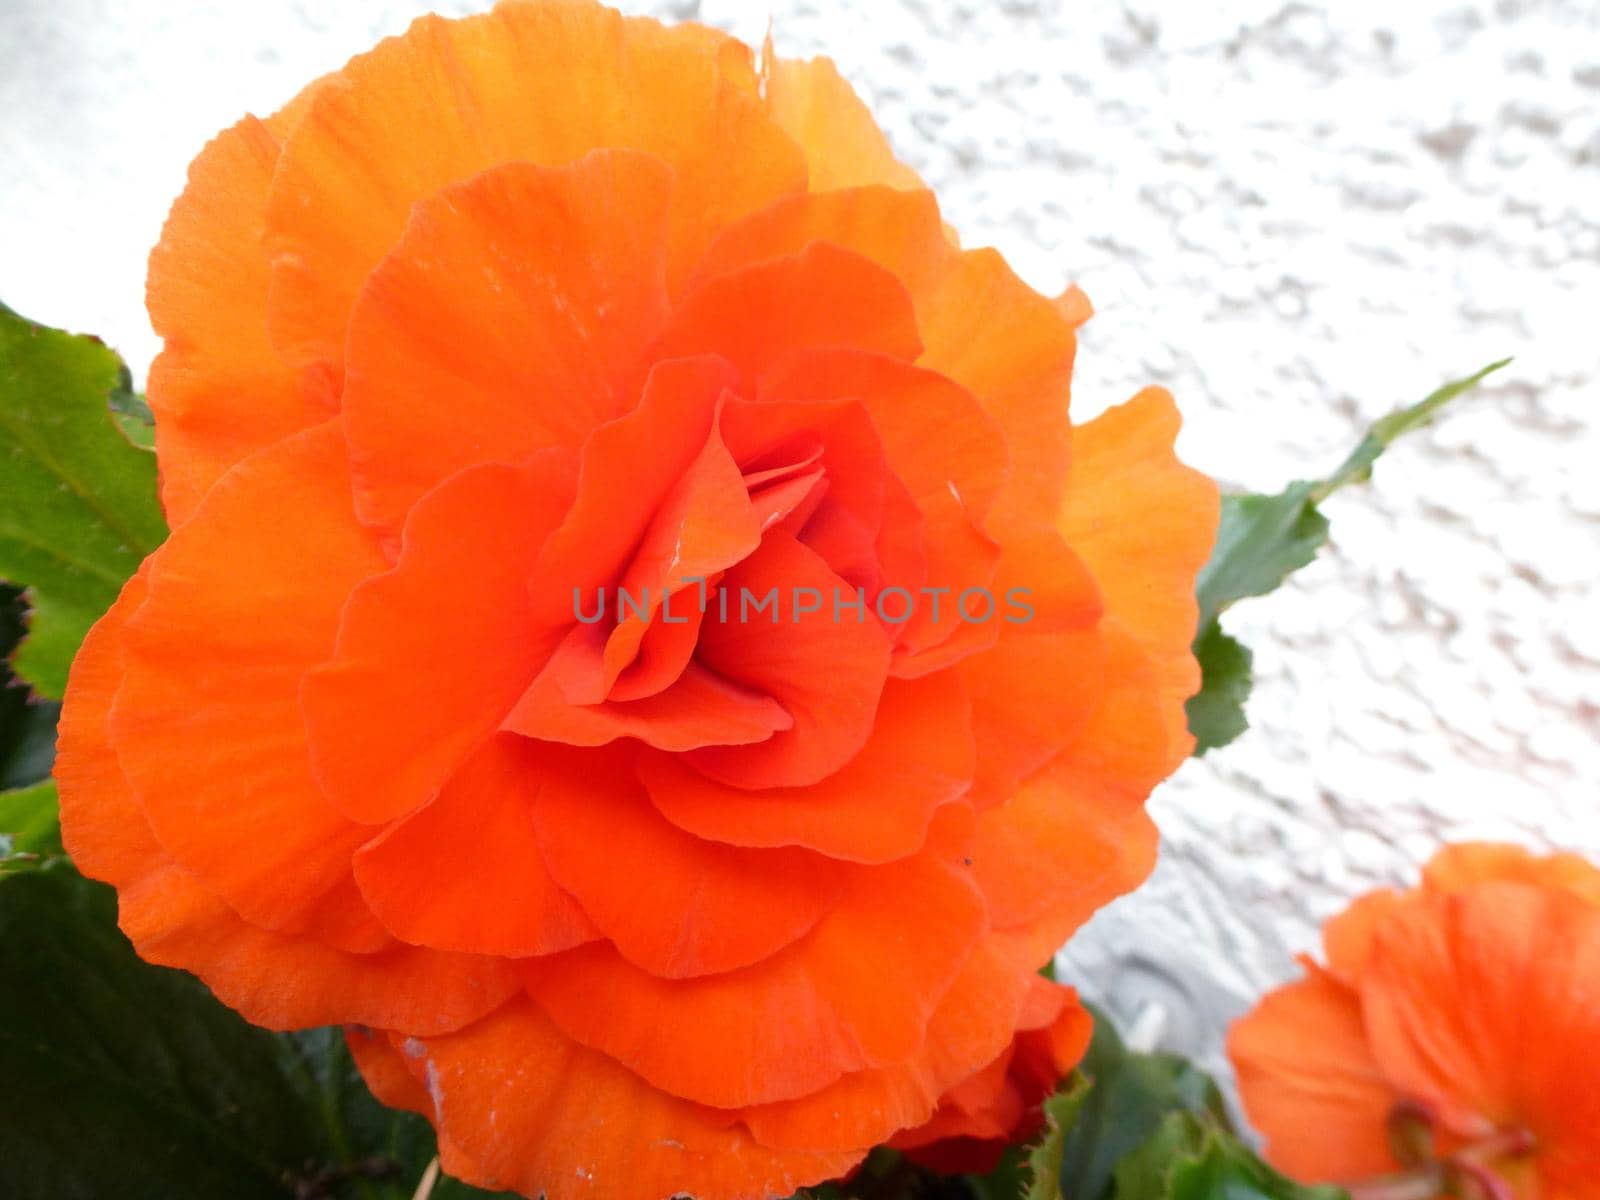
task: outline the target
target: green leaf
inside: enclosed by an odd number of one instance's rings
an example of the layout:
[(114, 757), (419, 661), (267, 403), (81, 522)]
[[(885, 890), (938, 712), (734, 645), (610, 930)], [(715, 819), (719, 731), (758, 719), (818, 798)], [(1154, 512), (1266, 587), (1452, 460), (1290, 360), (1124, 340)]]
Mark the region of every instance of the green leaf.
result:
[(144, 396), (133, 389), (131, 375), (124, 363), (121, 368), (117, 385), (113, 389), (109, 398), (109, 406), (119, 427), (133, 444), (145, 449), (153, 449), (155, 441), (154, 416)]
[(153, 451), (155, 446), (155, 432), (153, 423), (142, 419), (135, 415), (114, 411), (113, 416), (118, 427), (133, 445), (148, 451)]
[(1223, 632), (1217, 618), (1240, 599), (1268, 594), (1313, 560), (1328, 538), (1329, 523), (1317, 506), (1340, 488), (1369, 478), (1374, 463), (1392, 443), (1405, 434), (1428, 425), (1444, 406), (1511, 362), (1505, 358), (1471, 375), (1445, 384), (1418, 403), (1396, 411), (1376, 422), (1336, 470), (1320, 481), (1297, 481), (1275, 495), (1224, 495), (1218, 535), (1211, 556), (1196, 580), (1199, 619), (1194, 651), (1202, 666), (1202, 690), (1188, 704), (1189, 727), (1196, 739), (1196, 755), (1229, 743), (1248, 727), (1242, 708), (1250, 690), (1250, 652)]
[(1095, 1022), (1093, 1038), (1079, 1069), (1091, 1085), (1083, 1090), (1074, 1109), (1076, 1118), (1066, 1133), (1059, 1168), (1060, 1192), (1068, 1200), (1102, 1200), (1113, 1195), (1113, 1179), (1119, 1162), (1155, 1135), (1170, 1112), (1198, 1113), (1225, 1126), (1226, 1118), (1221, 1097), (1213, 1081), (1181, 1057), (1162, 1054), (1147, 1055), (1128, 1052), (1106, 1014), (1091, 1007)]
[(1027, 1160), (1027, 1176), (1029, 1181), (1023, 1200), (1061, 1200), (1062, 1162), (1066, 1141), (1091, 1086), (1087, 1076), (1076, 1070), (1065, 1083), (1064, 1088), (1043, 1103), (1045, 1128), (1040, 1140), (1032, 1147)]
[[(1151, 1200), (1348, 1200), (1348, 1194), (1339, 1187), (1300, 1185), (1272, 1169), (1235, 1139), (1214, 1131), (1208, 1131), (1199, 1147), (1192, 1151), (1178, 1154), (1167, 1168), (1166, 1190), (1151, 1194)], [(1143, 1200), (1138, 1192), (1130, 1192), (1125, 1196), (1119, 1193), (1119, 1200)]]
[[(0, 1079), (0, 1194), (11, 1200), (99, 1200), (104, 1197), (159, 1197), (163, 1200), (288, 1200), (292, 1198), (408, 1200), (435, 1150), (431, 1132), (421, 1117), (382, 1109), (367, 1093), (334, 1029), (282, 1037), (254, 1027), (217, 1002), (192, 976), (141, 962), (115, 926), (115, 896), (58, 861), (39, 870), (0, 875)], [(484, 1193), (442, 1182), (433, 1200), (461, 1200)]]
[(1113, 1194), (1119, 1200), (1134, 1198), (1161, 1200), (1169, 1196), (1173, 1168), (1180, 1157), (1197, 1150), (1204, 1144), (1208, 1132), (1205, 1122), (1191, 1112), (1167, 1113), (1153, 1135), (1117, 1163), (1113, 1176)]
[(37, 326), (0, 305), (0, 578), (27, 587), (30, 608), (29, 633), (14, 658), (14, 670), (44, 697), (61, 697), (70, 661), (89, 626), (108, 608), (124, 581), (167, 533), (156, 497), (156, 464), (152, 453), (131, 443), (111, 413), (110, 398), (119, 388), (125, 393), (126, 370), (116, 355), (96, 339)]
[(1045, 1103), (1046, 1131), (1029, 1153), (1030, 1185), (1022, 1200), (1349, 1200), (1340, 1188), (1299, 1186), (1269, 1167), (1238, 1139), (1230, 1124), (1219, 1091), (1209, 1077), (1179, 1056), (1129, 1052), (1104, 1014), (1091, 1008), (1095, 1021), (1094, 1037), (1081, 1065), (1058, 1094)]
[(1186, 1112), (1169, 1112), (1153, 1135), (1116, 1165), (1113, 1194), (1117, 1200), (1349, 1200), (1345, 1192), (1337, 1187), (1299, 1185), (1268, 1166), (1232, 1134), (1219, 1128), (1209, 1116)]
[(1401, 436), (1430, 424), (1440, 409), (1459, 396), (1473, 389), (1487, 377), (1509, 365), (1512, 359), (1507, 358), (1491, 363), (1469, 376), (1446, 383), (1418, 403), (1396, 411), (1377, 421), (1340, 467), (1317, 486), (1311, 499), (1318, 503), (1342, 486), (1369, 478), (1372, 466), (1387, 448)]
[(28, 787), (0, 792), (0, 871), (62, 855), (55, 782), (45, 780)]
[(1277, 495), (1232, 495), (1223, 497), (1218, 535), (1210, 558), (1195, 581), (1202, 629), (1208, 625), (1228, 606), (1240, 599), (1267, 594), (1277, 588), (1288, 576), (1311, 562), (1327, 538), (1328, 522), (1309, 500), (1314, 484), (1298, 481)]
[(1064, 1090), (1046, 1102), (1046, 1134), (1030, 1153), (1031, 1185), (1023, 1200), (1349, 1200), (1339, 1188), (1298, 1186), (1266, 1165), (1233, 1133), (1214, 1081), (1185, 1060), (1174, 1055), (1129, 1053), (1101, 1012), (1095, 1012), (1095, 1035), (1085, 1059)]
[(1127, 1055), (1114, 1070), (1096, 1077), (1064, 1148), (1061, 1172), (1063, 1194), (1075, 1200), (1100, 1200), (1113, 1194), (1111, 1189), (1118, 1162), (1157, 1135), (1169, 1112), (1206, 1113), (1219, 1122), (1224, 1120), (1220, 1094), (1211, 1079), (1181, 1057), (1164, 1055)]
[(1228, 744), (1248, 727), (1243, 708), (1253, 687), (1252, 667), (1253, 654), (1246, 646), (1222, 631), (1219, 623), (1212, 621), (1195, 641), (1193, 651), (1202, 670), (1201, 690), (1186, 703), (1188, 727), (1196, 740), (1195, 755)]

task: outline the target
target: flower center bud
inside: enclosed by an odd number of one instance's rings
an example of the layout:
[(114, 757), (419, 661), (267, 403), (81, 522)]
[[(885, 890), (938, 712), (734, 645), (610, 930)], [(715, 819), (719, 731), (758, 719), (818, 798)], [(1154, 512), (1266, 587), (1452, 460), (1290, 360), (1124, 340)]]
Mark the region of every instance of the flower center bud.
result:
[(1514, 1200), (1514, 1191), (1496, 1168), (1533, 1153), (1537, 1142), (1530, 1132), (1521, 1128), (1498, 1129), (1442, 1157), (1437, 1154), (1437, 1110), (1427, 1102), (1407, 1098), (1395, 1103), (1385, 1122), (1391, 1154), (1405, 1169), (1402, 1173), (1344, 1184), (1352, 1200), (1441, 1200), (1444, 1196), (1462, 1200)]

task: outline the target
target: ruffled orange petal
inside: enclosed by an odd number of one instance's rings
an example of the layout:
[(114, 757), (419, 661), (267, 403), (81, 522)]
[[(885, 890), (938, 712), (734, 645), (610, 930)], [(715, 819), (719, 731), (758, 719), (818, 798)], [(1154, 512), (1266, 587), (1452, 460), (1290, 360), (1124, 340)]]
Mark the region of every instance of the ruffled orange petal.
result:
[[(593, 431), (584, 445), (575, 495), (568, 511), (527, 577), (537, 619), (542, 623), (571, 627), (579, 611), (588, 616), (595, 611), (595, 589), (604, 588), (604, 613), (614, 620), (621, 605), (613, 590), (623, 582), (634, 557), (683, 478), (706, 452), (716, 427), (718, 404), (738, 379), (730, 364), (711, 354), (658, 363), (649, 372), (636, 408)], [(723, 490), (717, 487), (718, 511), (739, 521), (738, 504), (729, 504)]]
[(703, 841), (674, 827), (655, 811), (624, 761), (609, 771), (589, 758), (573, 759), (548, 774), (539, 787), (535, 816), (540, 842), (557, 880), (572, 893), (624, 957), (650, 974), (671, 979), (727, 972), (759, 962), (802, 937), (835, 905), (845, 883), (847, 867), (801, 849), (746, 849)]
[(1157, 668), (1171, 732), (1169, 770), (1189, 752), (1182, 703), (1199, 688), (1199, 669), (1190, 651), (1199, 616), (1192, 583), (1209, 554), (1217, 528), (1220, 501), (1214, 482), (1176, 461), (1172, 448), (1181, 418), (1165, 390), (1151, 388), (1074, 430), (1072, 475), (1058, 527), (1092, 572), (1110, 615), (1146, 648)]
[[(716, 746), (690, 751), (685, 760), (710, 777), (738, 787), (757, 788), (811, 785), (827, 777), (855, 756), (868, 740), (889, 664), (888, 638), (874, 618), (834, 620), (833, 598), (854, 592), (812, 549), (776, 530), (766, 536), (757, 552), (724, 575), (721, 586), (731, 601), (726, 621), (719, 605), (702, 626), (698, 658), (709, 670), (778, 702), (794, 721), (792, 727), (750, 746)], [(758, 599), (776, 594), (768, 616), (733, 611), (748, 595)], [(801, 588), (821, 597), (820, 606), (811, 612), (800, 601)]]
[(254, 1022), (274, 1028), (303, 1028), (346, 1020), (440, 1032), (468, 1023), (501, 1004), (516, 986), (513, 972), (503, 961), (394, 946), (369, 953), (346, 953), (307, 936), (273, 933), (250, 924), (205, 891), (158, 843), (120, 768), (108, 736), (109, 712), (122, 669), (123, 630), (145, 595), (143, 574), (131, 578), (116, 604), (91, 631), (75, 659), (60, 731), (57, 767), (64, 841), (80, 871), (119, 888), (119, 923), (145, 960), (196, 972), (221, 999)]
[(761, 377), (759, 399), (773, 403), (858, 401), (866, 411), (881, 442), (886, 463), (905, 485), (920, 510), (930, 516), (952, 497), (980, 522), (1002, 487), (1009, 470), (1009, 453), (1001, 431), (971, 393), (944, 377), (887, 355), (852, 349), (832, 348), (802, 350), (778, 362)]
[(1012, 466), (1005, 489), (988, 524), (992, 533), (1003, 534), (1052, 521), (1060, 510), (1072, 436), (1068, 418), (1071, 374), (1077, 344), (1072, 326), (1052, 302), (1025, 285), (994, 249), (962, 252), (927, 291), (915, 295), (917, 316), (926, 351), (918, 364), (945, 375), (977, 396), (1006, 434)]
[[(1083, 736), (1085, 726), (1105, 703), (1105, 689), (1116, 678), (1106, 638), (1095, 624), (1101, 613), (1099, 595), (1085, 567), (1055, 534), (1046, 534), (1007, 545), (990, 586), (997, 612), (989, 624), (997, 637), (992, 647), (960, 662), (959, 669), (971, 700), (978, 755), (973, 792), (974, 802), (984, 808), (1006, 798), (1022, 781)], [(1136, 656), (1126, 655), (1137, 673), (1142, 667)]]
[(761, 1146), (733, 1115), (708, 1109), (652, 1087), (613, 1060), (570, 1039), (531, 1002), (510, 1005), (461, 1032), (407, 1044), (416, 1070), (436, 1103), (442, 1132), (441, 1161), (447, 1172), (477, 1186), (569, 1200), (596, 1195), (661, 1200), (683, 1194), (714, 1198), (788, 1195), (799, 1188), (841, 1175), (864, 1156), (865, 1146), (832, 1153), (780, 1152)]
[(417, 1113), (432, 1120), (436, 1117), (432, 1100), (423, 1084), (412, 1074), (401, 1051), (395, 1047), (387, 1034), (358, 1026), (347, 1026), (344, 1031), (346, 1045), (366, 1084), (378, 1101), (387, 1106)]
[(1266, 1137), (1265, 1157), (1281, 1170), (1307, 1183), (1354, 1179), (1394, 1171), (1398, 1165), (1388, 1149), (1385, 1120), (1400, 1094), (1386, 1079), (1368, 1047), (1358, 994), (1313, 966), (1308, 977), (1271, 993), (1250, 1013), (1231, 1027), (1227, 1048), (1237, 1073), (1241, 1097), (1251, 1124)]
[(1085, 323), (1093, 316), (1094, 310), (1090, 299), (1077, 284), (1070, 284), (1063, 293), (1055, 298), (1056, 305), (1069, 325), (1075, 330)]
[(887, 1066), (853, 1072), (806, 1096), (742, 1110), (743, 1120), (762, 1144), (782, 1149), (822, 1151), (883, 1143), (895, 1132), (927, 1121), (944, 1093), (995, 1059), (1011, 1041), (1030, 986), (1029, 950), (1009, 935), (990, 935), (979, 942), (935, 1010), (922, 1045), (909, 1057)]
[[(798, 538), (843, 579), (873, 595), (883, 581), (877, 541), (890, 533), (884, 529), (887, 483), (883, 446), (863, 406), (853, 401), (780, 400), (758, 385), (757, 400), (729, 399), (722, 408), (721, 430), (730, 451), (757, 480), (786, 469), (798, 473), (796, 490), (757, 488), (752, 502), (762, 513), (766, 528)], [(832, 595), (824, 595), (825, 610), (833, 612)]]
[(542, 756), (535, 748), (509, 734), (492, 736), (451, 776), (435, 799), (394, 825), (355, 854), (354, 871), (363, 896), (386, 927), (403, 942), (440, 949), (514, 957), (558, 952), (601, 936), (577, 902), (551, 879), (535, 829), (534, 798), (543, 783)]
[(274, 344), (293, 362), (342, 366), (345, 327), (356, 295), (372, 270), (401, 236), (414, 203), (498, 163), (524, 161), (549, 166), (571, 162), (598, 146), (634, 149), (661, 157), (678, 177), (668, 236), (669, 277), (683, 273), (717, 228), (804, 186), (806, 165), (799, 150), (761, 110), (748, 50), (700, 27), (665, 28), (653, 20), (626, 18), (589, 0), (502, 4), (489, 14), (453, 21), (428, 16), (351, 62), (322, 88), (283, 151), (267, 204), (266, 242), (274, 264), (269, 322)]
[[(547, 581), (576, 582), (565, 620), (580, 619), (506, 719), (505, 728), (533, 737), (588, 747), (630, 736), (667, 751), (761, 742), (795, 722), (772, 697), (717, 675), (692, 658), (704, 627), (703, 582), (748, 555), (760, 543), (760, 524), (740, 471), (713, 422), (715, 393), (703, 386), (721, 376), (720, 359), (679, 359), (652, 372), (644, 399), (632, 413), (597, 432), (586, 448), (575, 506), (542, 554), (534, 576), (542, 604), (556, 620), (558, 587)], [(648, 630), (670, 628), (668, 621), (694, 636), (645, 638)], [(641, 660), (635, 656), (665, 646), (671, 651)]]
[(1322, 937), (1328, 972), (1347, 986), (1355, 987), (1359, 985), (1370, 959), (1374, 937), (1382, 922), (1392, 913), (1408, 901), (1404, 894), (1391, 890), (1379, 890), (1358, 898), (1343, 911), (1328, 920), (1323, 927)]
[(78, 870), (86, 876), (119, 886), (138, 877), (151, 859), (165, 857), (134, 799), (110, 741), (109, 716), (122, 675), (122, 637), (127, 621), (145, 600), (148, 560), (124, 585), (116, 601), (87, 634), (72, 663), (58, 727), (54, 774), (58, 787), (62, 842)]
[(627, 737), (658, 749), (679, 753), (709, 746), (726, 747), (761, 744), (794, 728), (794, 720), (781, 704), (757, 690), (741, 686), (691, 662), (667, 690), (632, 701), (607, 701), (592, 705), (573, 705), (563, 697), (558, 683), (548, 675), (542, 676), (519, 698), (502, 727), (528, 737), (580, 747), (599, 747)]
[(607, 674), (616, 671), (608, 696), (618, 700), (641, 699), (659, 693), (681, 676), (690, 665), (704, 615), (698, 606), (697, 598), (669, 590), (653, 617), (637, 636), (637, 646), (629, 646), (633, 633), (607, 641), (601, 658)]
[(776, 259), (706, 280), (683, 298), (650, 355), (658, 360), (714, 352), (734, 364), (746, 381), (753, 381), (792, 351), (813, 347), (851, 347), (909, 361), (916, 359), (922, 348), (916, 319), (905, 286), (890, 272), (858, 254), (819, 241), (792, 257)]
[[(1194, 627), (1192, 583), (1214, 537), (1216, 494), (1213, 485), (1177, 463), (1169, 449), (1176, 422), (1164, 395), (1147, 394), (1077, 430), (1079, 456), (1060, 530), (1093, 578), (1105, 606), (1097, 634), (1037, 633), (1033, 622), (1007, 630), (995, 650), (962, 663), (981, 747), (978, 799), (981, 805), (1008, 794), (1011, 781), (1040, 762), (1055, 739), (1063, 754), (1007, 804), (980, 819), (980, 865), (992, 854), (986, 887), (1014, 916), (996, 918), (1001, 925), (1050, 912), (1047, 928), (1064, 938), (1104, 898), (1133, 886), (1148, 872), (1154, 844), (1141, 805), (1151, 788), (1182, 760), (1191, 746), (1182, 704), (1198, 680), (1189, 647)], [(1049, 899), (1055, 885), (1028, 864), (1027, 846), (1075, 846), (1071, 832), (1029, 826), (1036, 820), (1052, 821), (1050, 795), (1057, 790), (1100, 815), (1106, 829), (1128, 831), (1125, 852), (1117, 853), (1115, 840), (1081, 845), (1096, 867), (1054, 866), (1054, 877), (1085, 889)], [(1121, 567), (1122, 528), (1130, 524), (1153, 532), (1148, 544), (1165, 546), (1163, 555), (1141, 550), (1142, 576)], [(1030, 679), (1074, 680), (1063, 698), (1076, 698), (1077, 705), (1049, 704), (1030, 690)], [(1053, 668), (1027, 673), (1027, 659), (1053, 653)], [(1114, 513), (1084, 496), (1121, 497)], [(1006, 574), (1019, 579), (1041, 577), (1039, 565)], [(1149, 592), (1186, 597), (1181, 601), (1151, 601)], [(1199, 515), (1172, 515), (1170, 505), (1185, 505)]]
[[(695, 580), (706, 580), (748, 556), (758, 546), (764, 522), (754, 503), (742, 472), (717, 429), (712, 430), (703, 448), (664, 497), (636, 549), (620, 586), (635, 598), (643, 598), (651, 616), (649, 621), (631, 613), (623, 617), (606, 642), (604, 654), (604, 681), (614, 699), (637, 698), (626, 693), (645, 685), (644, 694), (654, 694), (670, 682), (672, 666), (683, 667), (669, 658), (655, 663), (657, 680), (651, 682), (635, 671), (624, 684), (621, 675), (649, 645), (645, 637), (652, 628), (660, 635), (675, 621), (680, 630), (693, 625), (695, 639), (678, 638), (685, 663), (698, 636), (702, 616)], [(669, 598), (678, 596), (677, 612), (672, 614)], [(653, 642), (659, 646), (669, 640), (659, 635)]]
[(1067, 413), (1078, 315), (1028, 288), (994, 250), (957, 251), (946, 238), (931, 195), (865, 186), (844, 192), (786, 199), (722, 233), (696, 272), (703, 279), (795, 253), (814, 243), (833, 245), (874, 262), (902, 281), (912, 299), (924, 351), (917, 364), (944, 375), (973, 394), (1004, 431), (1012, 459), (996, 531), (1054, 522), (1061, 505), (1071, 437)]
[(1430, 890), (1446, 892), (1462, 891), (1476, 884), (1495, 881), (1528, 883), (1532, 885), (1562, 889), (1600, 907), (1600, 869), (1580, 855), (1568, 852), (1538, 855), (1518, 846), (1506, 844), (1465, 843), (1442, 847), (1423, 868), (1423, 885)]
[(982, 523), (1009, 472), (1009, 455), (1001, 432), (972, 395), (944, 377), (887, 356), (852, 350), (829, 349), (797, 352), (762, 376), (760, 396), (765, 403), (806, 400), (812, 403), (859, 398), (882, 444), (885, 461), (919, 511), (923, 574), (916, 580), (886, 578), (884, 582), (919, 590), (910, 620), (895, 628), (896, 673), (908, 677), (938, 668), (994, 642), (997, 628), (985, 621), (962, 619), (958, 608), (967, 589), (980, 589), (966, 600), (980, 616), (991, 601), (981, 593), (991, 582), (1000, 550), (983, 532)]
[(228, 468), (253, 452), (328, 417), (332, 401), (276, 355), (267, 340), (266, 321), (269, 267), (262, 245), (262, 211), (283, 140), (303, 110), (315, 85), (287, 109), (266, 122), (248, 116), (213, 139), (191, 164), (187, 186), (173, 206), (150, 260), (146, 297), (152, 323), (165, 345), (151, 367), (146, 397), (155, 416), (163, 505), (170, 526), (186, 522), (205, 493)]
[(721, 231), (695, 267), (694, 284), (773, 259), (796, 255), (813, 242), (825, 242), (860, 255), (883, 267), (903, 282), (914, 297), (929, 294), (959, 254), (946, 239), (935, 195), (927, 190), (906, 191), (871, 185), (835, 191), (817, 192), (782, 199)]
[(146, 600), (129, 621), (123, 640), (124, 673), (111, 716), (111, 735), (123, 768), (161, 844), (205, 885), (256, 924), (287, 931), (319, 930), (352, 949), (373, 949), (388, 939), (350, 883), (349, 855), (369, 835), (330, 806), (312, 777), (298, 694), (303, 673), (330, 653), (341, 608), (352, 587), (384, 566), (378, 547), (350, 513), (347, 460), (336, 424), (326, 423), (253, 456), (220, 481), (194, 515), (148, 562)]
[(1042, 1012), (1039, 1003), (1039, 988), (1035, 985), (1029, 1008), (1019, 1022), (1019, 1034), (1023, 1035), (1019, 1056), (1032, 1060), (1027, 1069), (1043, 1072), (1042, 1089), (1034, 1093), (1036, 1097), (1048, 1096), (1072, 1067), (1081, 1061), (1092, 1039), (1094, 1018), (1081, 1002), (1076, 989), (1067, 987), (1051, 991)]
[(800, 941), (759, 964), (722, 975), (676, 981), (652, 977), (602, 943), (526, 965), (527, 988), (558, 1025), (573, 1038), (606, 1053), (670, 1093), (721, 1107), (736, 1107), (805, 1095), (850, 1071), (905, 1060), (921, 1043), (930, 1018), (982, 929), (983, 909), (977, 893), (956, 870), (926, 855), (858, 873), (836, 906)]
[(969, 705), (957, 674), (943, 672), (915, 680), (886, 683), (868, 741), (859, 754), (830, 776), (808, 787), (750, 790), (717, 783), (666, 754), (642, 757), (639, 773), (657, 809), (674, 824), (697, 836), (740, 847), (803, 846), (838, 859), (863, 863), (882, 863), (909, 856), (922, 846), (934, 813), (941, 805), (958, 800), (969, 788), (975, 761)]
[(899, 161), (870, 112), (830, 59), (790, 60), (775, 57), (769, 40), (763, 55), (764, 92), (768, 114), (804, 151), (809, 171), (811, 189), (817, 193), (872, 184), (885, 184), (910, 190), (923, 187), (917, 174)]
[(1140, 885), (1154, 867), (1159, 836), (1143, 807), (1143, 793), (1122, 791), (1108, 781), (1083, 774), (1065, 758), (1041, 770), (1004, 803), (981, 813), (971, 857), (995, 924), (1023, 935), (1041, 960), (1055, 950), (1102, 905)]
[(566, 167), (543, 167), (520, 161), (494, 167), (417, 204), (403, 235), (365, 282), (350, 318), (342, 418), (352, 447), (358, 511), (366, 521), (396, 533), (416, 499), (459, 469), (486, 461), (517, 463), (544, 446), (579, 447), (593, 429), (630, 408), (637, 398), (626, 386), (636, 358), (663, 325), (667, 312), (665, 270), (667, 213), (673, 174), (661, 161), (626, 151), (597, 151)]
[(144, 960), (194, 972), (221, 1000), (254, 1023), (276, 1029), (299, 1029), (344, 1022), (430, 1033), (456, 1029), (501, 1005), (515, 990), (514, 971), (505, 960), (393, 944), (373, 953), (349, 953), (306, 936), (274, 933), (250, 924), (198, 887), (186, 872), (157, 860), (146, 877), (120, 887), (120, 925)]
[(993, 1172), (1008, 1146), (1026, 1141), (1044, 1125), (1040, 1103), (1055, 1091), (1061, 1079), (1081, 1058), (1092, 1034), (1092, 1020), (1072, 990), (1034, 975), (1014, 1041), (986, 1067), (946, 1091), (934, 1115), (922, 1125), (897, 1133), (887, 1144), (906, 1152), (913, 1161), (946, 1173)]
[(572, 474), (562, 452), (550, 451), (523, 467), (487, 465), (467, 469), (433, 492), (412, 512), (398, 564), (350, 592), (336, 646), (305, 676), (301, 694), (317, 778), (332, 803), (353, 820), (374, 823), (396, 819), (430, 799), (458, 764), (497, 727), (554, 647), (560, 632), (535, 623), (529, 612), (528, 581), (536, 555), (565, 514)]

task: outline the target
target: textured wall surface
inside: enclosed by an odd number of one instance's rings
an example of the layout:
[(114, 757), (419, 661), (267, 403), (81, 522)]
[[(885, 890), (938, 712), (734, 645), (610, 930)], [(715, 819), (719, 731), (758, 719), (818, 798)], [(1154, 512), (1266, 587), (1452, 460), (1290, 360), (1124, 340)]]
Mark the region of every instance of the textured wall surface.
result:
[[(1333, 466), (1371, 418), (1499, 355), (1518, 357), (1501, 381), (1386, 459), (1372, 484), (1332, 500), (1333, 547), (1281, 594), (1237, 608), (1227, 625), (1255, 647), (1259, 676), (1245, 739), (1184, 769), (1153, 801), (1167, 844), (1151, 885), (1102, 914), (1063, 958), (1069, 972), (1154, 1042), (1215, 1058), (1223, 1021), (1293, 969), (1290, 955), (1312, 947), (1317, 923), (1353, 893), (1408, 875), (1441, 839), (1486, 835), (1600, 851), (1600, 11), (1594, 0), (1213, 0), (772, 0), (633, 0), (630, 9), (706, 20), (758, 41), (771, 17), (781, 53), (832, 53), (880, 115), (898, 149), (935, 187), (968, 244), (994, 243), (1041, 289), (1079, 279), (1100, 310), (1084, 335), (1074, 404), (1087, 416), (1152, 381), (1171, 387), (1187, 413), (1182, 452), (1228, 485), (1265, 489)], [(245, 109), (264, 112), (427, 6), (393, 0), (0, 0), (0, 299), (39, 320), (102, 333), (142, 373), (156, 347), (142, 311), (143, 260), (193, 152)]]

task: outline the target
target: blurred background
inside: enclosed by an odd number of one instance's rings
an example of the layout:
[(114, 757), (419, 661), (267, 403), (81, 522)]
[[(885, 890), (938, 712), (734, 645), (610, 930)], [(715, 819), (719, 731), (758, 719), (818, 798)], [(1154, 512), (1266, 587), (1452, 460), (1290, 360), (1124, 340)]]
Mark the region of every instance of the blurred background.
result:
[[(1330, 500), (1331, 548), (1275, 597), (1242, 603), (1224, 622), (1257, 653), (1250, 731), (1234, 745), (1188, 764), (1152, 801), (1166, 844), (1152, 883), (1102, 914), (1061, 957), (1062, 973), (1109, 1006), (1142, 1044), (1195, 1053), (1215, 1069), (1224, 1025), (1315, 946), (1317, 924), (1360, 890), (1407, 879), (1440, 840), (1489, 837), (1600, 853), (1600, 4), (1592, 0), (1195, 0), (623, 0), (624, 10), (713, 23), (757, 43), (771, 24), (780, 54), (834, 56), (970, 245), (995, 244), (1033, 285), (1052, 293), (1076, 279), (1099, 309), (1083, 335), (1073, 405), (1086, 418), (1153, 381), (1173, 390), (1186, 414), (1181, 453), (1229, 487), (1266, 490), (1332, 469), (1372, 419), (1500, 356), (1517, 357), (1492, 385), (1383, 459), (1373, 483)], [(246, 110), (267, 114), (309, 81), (430, 8), (454, 14), (486, 6), (457, 0), (0, 0), (0, 300), (38, 321), (103, 335), (142, 378), (157, 347), (143, 309), (144, 260), (194, 152)]]

